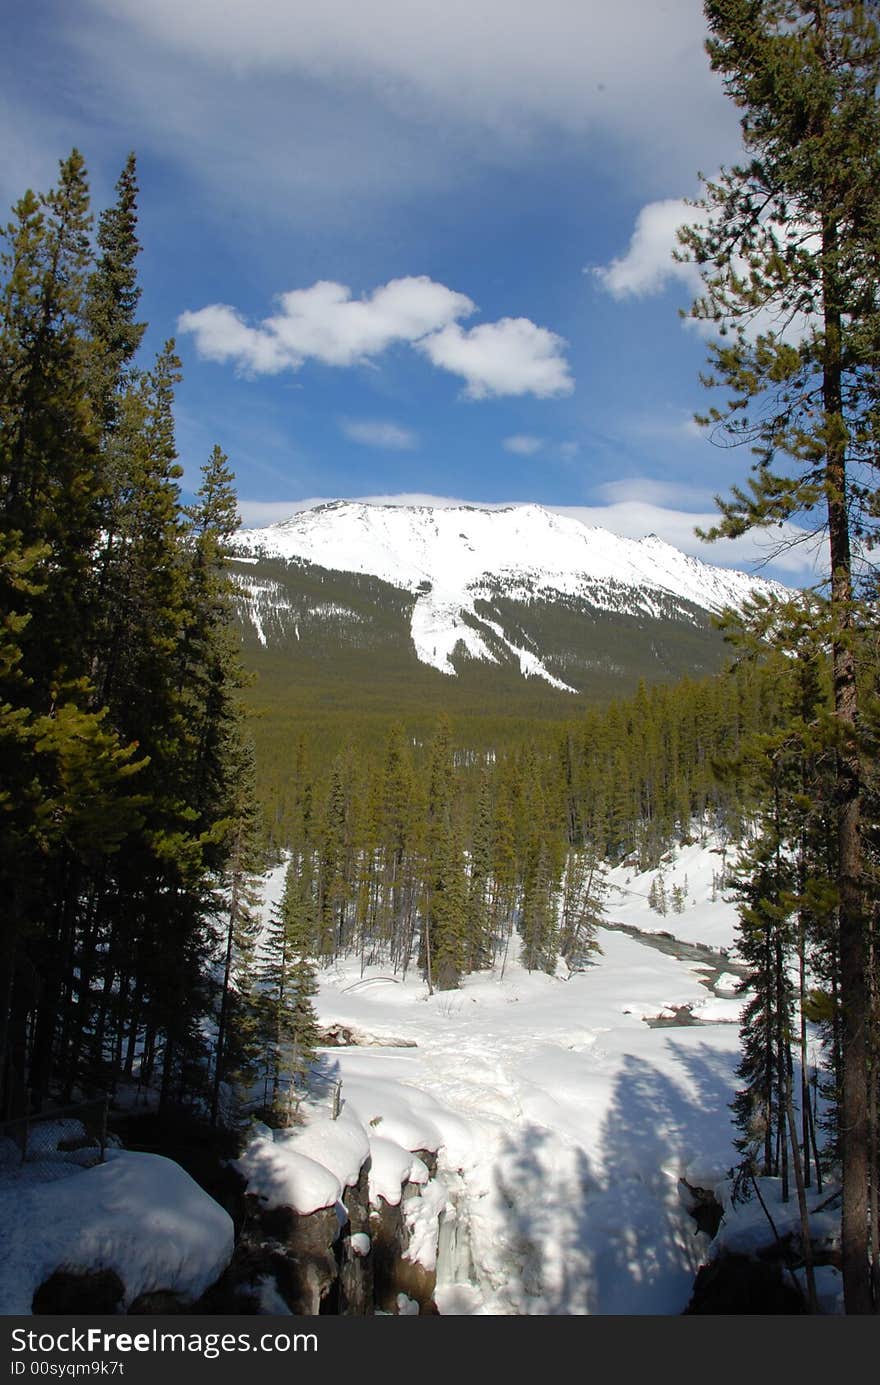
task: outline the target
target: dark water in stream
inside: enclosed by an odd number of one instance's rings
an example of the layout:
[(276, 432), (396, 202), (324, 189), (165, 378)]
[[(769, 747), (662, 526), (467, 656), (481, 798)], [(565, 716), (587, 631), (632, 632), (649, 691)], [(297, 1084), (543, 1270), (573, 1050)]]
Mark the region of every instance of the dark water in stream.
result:
[[(712, 993), (718, 995), (717, 983), (723, 974), (745, 977), (748, 973), (747, 968), (724, 953), (707, 945), (682, 941), (669, 934), (644, 932), (632, 925), (603, 921), (604, 928), (626, 934), (642, 944), (681, 961), (700, 963), (701, 968), (698, 979)], [(718, 1022), (714, 1021), (703, 1021), (693, 1015), (688, 1006), (680, 1006), (670, 1015), (645, 1018), (645, 1022), (651, 1027), (677, 1027)]]

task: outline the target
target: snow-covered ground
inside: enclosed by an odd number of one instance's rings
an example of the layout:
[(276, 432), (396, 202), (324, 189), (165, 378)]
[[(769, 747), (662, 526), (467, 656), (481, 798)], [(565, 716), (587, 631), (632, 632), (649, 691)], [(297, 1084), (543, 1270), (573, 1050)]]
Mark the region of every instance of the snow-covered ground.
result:
[[(736, 904), (720, 886), (720, 880), (737, 858), (736, 847), (724, 848), (711, 837), (704, 845), (698, 842), (680, 848), (660, 867), (641, 872), (632, 866), (618, 866), (607, 872), (609, 891), (605, 902), (607, 918), (649, 933), (669, 932), (682, 941), (706, 945), (718, 951), (735, 952), (737, 917)], [(666, 897), (667, 913), (658, 913), (648, 900), (654, 882)], [(684, 898), (681, 913), (674, 908), (673, 892), (677, 886)]]
[[(339, 1024), (359, 1035), (364, 1046), (323, 1049), (321, 1071), (342, 1085), (343, 1119), (358, 1122), (369, 1139), (374, 1169), (372, 1191), (392, 1201), (401, 1177), (414, 1167), (408, 1153), (423, 1149), (439, 1155), (433, 1195), (408, 1206), (418, 1244), (410, 1254), (438, 1272), (437, 1303), (444, 1314), (674, 1314), (683, 1310), (708, 1243), (686, 1211), (679, 1180), (712, 1189), (735, 1162), (729, 1109), (739, 1052), (737, 1017), (744, 1001), (733, 994), (738, 977), (717, 972), (714, 993), (700, 980), (711, 970), (701, 958), (678, 959), (612, 928), (601, 928), (596, 963), (568, 977), (529, 973), (509, 958), (502, 980), (498, 970), (466, 977), (460, 990), (431, 995), (415, 968), (404, 979), (385, 964), (362, 969), (355, 958), (319, 972), (318, 1016), (323, 1025)], [(711, 882), (723, 863), (714, 845), (685, 847), (663, 871), (667, 895), (687, 881), (684, 912), (659, 915), (647, 903), (654, 871), (641, 876), (624, 866), (610, 873), (607, 921), (733, 951), (736, 911)], [(253, 1148), (250, 1157), (269, 1201), (293, 1186), (297, 1203), (329, 1206), (351, 1176), (332, 1152), (326, 1110), (311, 1113), (320, 1128), (276, 1136), (276, 1147)], [(653, 1028), (645, 1021), (672, 1014), (687, 1006), (701, 1024)], [(264, 881), (267, 903), (281, 894), (283, 866)], [(322, 1182), (309, 1160), (324, 1164), (334, 1176)]]
[(399, 1146), (439, 1150), (439, 1174), (448, 1191), (446, 1224), (438, 1255), (438, 1305), (444, 1313), (512, 1314), (678, 1313), (685, 1305), (707, 1244), (684, 1209), (678, 1179), (712, 1188), (734, 1162), (729, 1111), (739, 1039), (735, 1024), (651, 1029), (643, 1019), (706, 997), (698, 970), (619, 933), (601, 930), (602, 955), (595, 966), (566, 980), (508, 966), (504, 978), (489, 973), (466, 978), (460, 991), (427, 995), (425, 984), (413, 974), (404, 982), (381, 969), (340, 965), (322, 974), (318, 1006), (322, 1022), (339, 1021), (363, 1032), (414, 1041), (417, 1048), (365, 1047), (324, 1050), (325, 1068), (342, 1081), (343, 1109)]
[[(436, 1301), (442, 1313), (484, 1315), (677, 1314), (684, 1308), (709, 1244), (688, 1213), (685, 1184), (724, 1193), (722, 1182), (736, 1159), (730, 1113), (739, 1047), (734, 908), (711, 881), (722, 860), (715, 849), (693, 845), (663, 867), (666, 894), (677, 884), (684, 909), (659, 916), (646, 902), (656, 872), (612, 871), (606, 926), (597, 931), (601, 951), (582, 972), (527, 973), (512, 956), (504, 969), (465, 977), (460, 990), (431, 994), (415, 968), (404, 978), (381, 963), (363, 970), (354, 957), (319, 972), (318, 1017), (360, 1036), (359, 1047), (324, 1047), (313, 1095), (303, 1105), (305, 1124), (280, 1132), (257, 1126), (239, 1164), (254, 1194), (270, 1205), (290, 1205), (302, 1212), (338, 1206), (370, 1153), (370, 1200), (397, 1203), (405, 1180), (421, 1190), (403, 1204), (411, 1258), (437, 1274)], [(28, 1313), (35, 1288), (59, 1265), (115, 1269), (125, 1285), (124, 1303), (157, 1286), (195, 1298), (218, 1276), (232, 1251), (230, 1218), (175, 1163), (150, 1155), (111, 1150), (103, 1166), (78, 1168), (79, 1150), (32, 1169), (10, 1145), (5, 1163), (0, 1148), (0, 1205), (5, 1233), (0, 1258), (0, 1313)], [(746, 1247), (765, 1234), (760, 1211), (749, 1205), (728, 1210), (719, 1243)], [(677, 956), (668, 939), (637, 938), (614, 927), (621, 922), (645, 934), (662, 932), (715, 948), (710, 964), (693, 946)], [(263, 878), (264, 916), (283, 889), (283, 864)], [(827, 1312), (836, 1308), (840, 1283), (825, 1269), (821, 1295)], [(686, 1007), (700, 1024), (672, 1023)], [(795, 1214), (773, 1204), (777, 1226)], [(369, 1239), (360, 1232), (357, 1253), (369, 1253)], [(338, 1118), (333, 1119), (333, 1092), (342, 1097)]]
[[(680, 1179), (726, 1198), (725, 1176), (737, 1159), (729, 1110), (739, 1053), (738, 1018), (746, 997), (737, 993), (736, 908), (719, 883), (732, 855), (713, 840), (680, 848), (660, 869), (641, 873), (626, 865), (610, 871), (606, 916), (595, 964), (569, 976), (525, 972), (514, 958), (504, 969), (465, 978), (460, 990), (430, 995), (416, 970), (403, 979), (381, 964), (362, 971), (354, 958), (319, 973), (318, 1018), (360, 1036), (360, 1047), (324, 1049), (320, 1069), (333, 1082), (341, 1081), (342, 1111), (335, 1134), (326, 1110), (311, 1110), (307, 1129), (276, 1134), (275, 1148), (251, 1151), (268, 1200), (291, 1196), (291, 1201), (329, 1205), (355, 1173), (345, 1152), (359, 1126), (368, 1139), (373, 1162), (371, 1193), (392, 1202), (405, 1176), (422, 1185), (422, 1196), (407, 1203), (411, 1257), (437, 1272), (436, 1302), (445, 1314), (677, 1314), (684, 1308), (709, 1244), (687, 1212)], [(719, 1244), (745, 1249), (767, 1238), (766, 1219), (757, 1202), (727, 1209)], [(840, 1307), (837, 1273), (825, 1266), (819, 1277), (824, 1311)], [(685, 1006), (700, 1024), (653, 1027), (645, 1021), (674, 1016)], [(438, 1154), (437, 1177), (426, 1184), (426, 1170), (410, 1153), (419, 1150)], [(647, 896), (661, 875), (668, 912), (652, 909)], [(796, 1206), (774, 1204), (775, 1224), (786, 1227), (796, 1216)], [(282, 867), (266, 878), (267, 901), (281, 893)], [(668, 938), (642, 939), (617, 930), (617, 925)], [(668, 934), (691, 946), (676, 956)], [(323, 1183), (310, 1159), (331, 1171)]]
[(30, 1314), (34, 1292), (58, 1268), (114, 1271), (122, 1281), (125, 1307), (142, 1294), (161, 1288), (179, 1294), (185, 1301), (195, 1301), (221, 1273), (232, 1255), (234, 1229), (231, 1218), (178, 1164), (159, 1155), (108, 1149), (106, 1162), (84, 1170), (73, 1162), (53, 1164), (53, 1180), (46, 1181), (46, 1168), (34, 1164), (9, 1171), (9, 1177), (0, 1179), (0, 1223), (4, 1229), (0, 1254), (0, 1314)]

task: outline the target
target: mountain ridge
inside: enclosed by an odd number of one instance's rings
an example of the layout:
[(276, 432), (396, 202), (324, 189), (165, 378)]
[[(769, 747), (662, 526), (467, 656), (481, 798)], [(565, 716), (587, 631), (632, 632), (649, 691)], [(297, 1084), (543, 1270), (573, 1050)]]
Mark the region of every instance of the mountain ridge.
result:
[[(378, 578), (414, 597), (409, 632), (418, 661), (453, 677), (459, 672), (453, 660), (463, 657), (494, 663), (518, 662), (522, 677), (539, 677), (561, 691), (579, 691), (548, 666), (531, 621), (510, 621), (510, 602), (524, 612), (542, 605), (579, 607), (588, 613), (697, 625), (727, 606), (740, 607), (752, 594), (785, 594), (782, 585), (732, 569), (713, 566), (681, 552), (652, 533), (636, 541), (528, 503), (500, 507), (407, 505), (342, 500), (325, 502), (267, 527), (239, 530), (233, 541), (240, 563), (253, 564), (267, 558)], [(262, 643), (266, 643), (256, 605), (257, 592), (252, 592), (250, 616)], [(273, 593), (264, 587), (259, 598), (271, 607)], [(247, 573), (240, 573), (239, 586), (248, 589)]]

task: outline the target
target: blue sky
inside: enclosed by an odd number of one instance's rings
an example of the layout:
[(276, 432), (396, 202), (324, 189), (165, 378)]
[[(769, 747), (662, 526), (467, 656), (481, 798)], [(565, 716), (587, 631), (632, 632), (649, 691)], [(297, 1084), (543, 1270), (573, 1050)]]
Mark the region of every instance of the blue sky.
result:
[[(737, 115), (707, 65), (699, 0), (445, 0), (152, 0), (33, 0), (8, 15), (0, 109), (4, 130), (0, 191), (7, 206), (28, 186), (49, 187), (60, 157), (75, 143), (87, 156), (96, 206), (105, 204), (129, 148), (138, 153), (141, 194), (143, 313), (150, 320), (149, 349), (176, 334), (186, 376), (178, 394), (178, 439), (188, 485), (216, 440), (231, 457), (246, 522), (269, 522), (309, 497), (431, 495), (482, 503), (529, 500), (566, 509), (635, 537), (650, 530), (715, 562), (749, 565), (757, 554), (753, 539), (706, 549), (692, 537), (692, 526), (712, 513), (712, 496), (745, 477), (749, 456), (712, 446), (689, 420), (705, 404), (698, 378), (706, 344), (677, 318), (695, 283), (669, 259), (675, 225), (687, 214), (679, 199), (697, 194), (699, 169), (710, 174), (738, 152)], [(798, 552), (768, 570), (790, 581), (802, 579)]]

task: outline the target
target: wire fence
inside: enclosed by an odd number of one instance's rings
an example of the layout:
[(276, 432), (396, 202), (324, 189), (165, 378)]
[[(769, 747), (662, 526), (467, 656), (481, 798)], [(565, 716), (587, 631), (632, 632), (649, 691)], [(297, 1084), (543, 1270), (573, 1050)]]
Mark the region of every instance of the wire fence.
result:
[(104, 1162), (107, 1145), (107, 1121), (108, 1097), (104, 1095), (85, 1102), (35, 1113), (0, 1123), (0, 1176), (15, 1177), (27, 1176), (29, 1180), (47, 1181), (67, 1174), (77, 1167), (84, 1168)]

